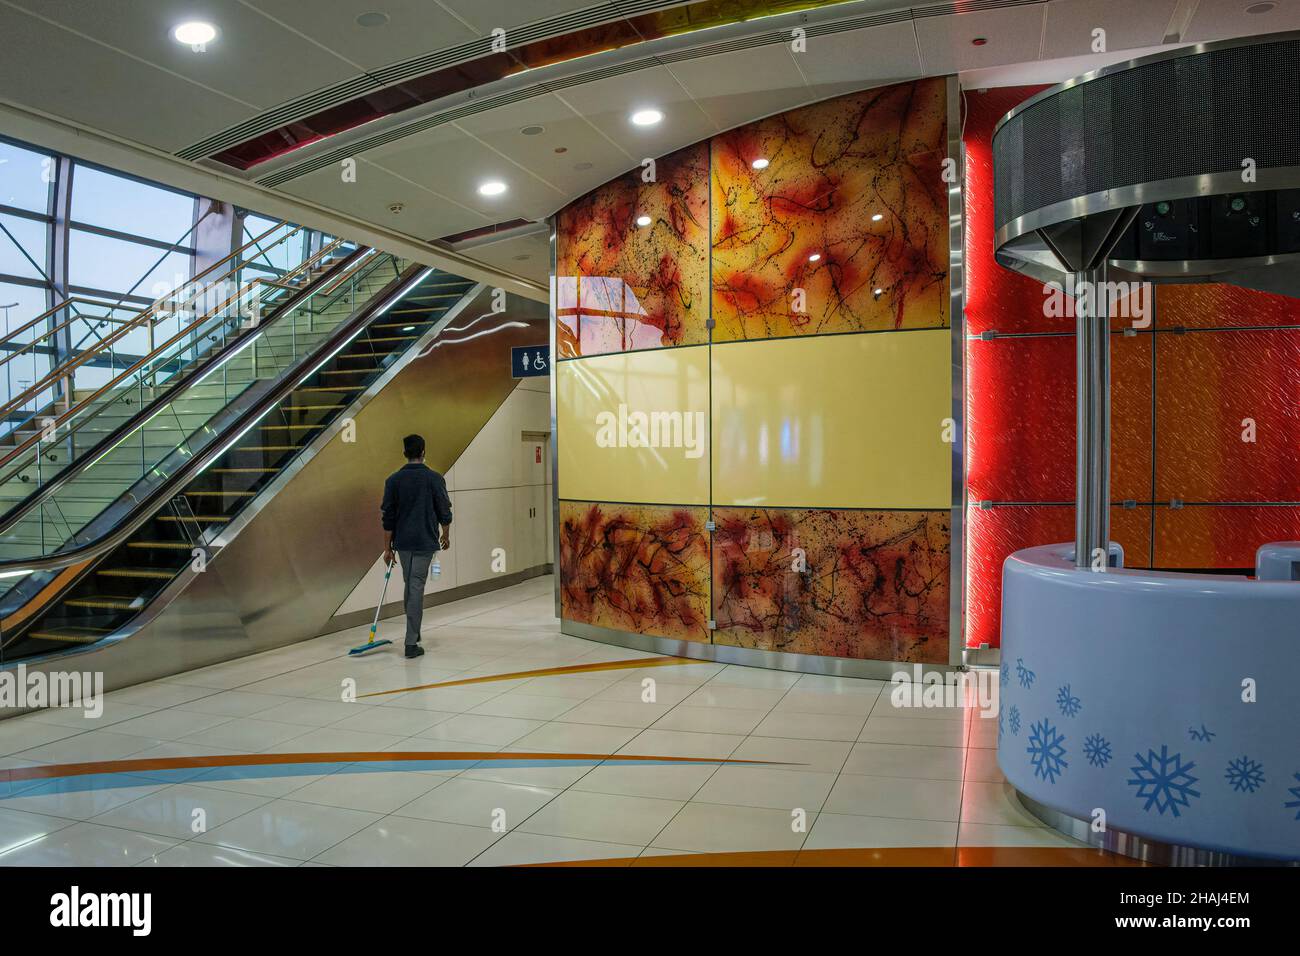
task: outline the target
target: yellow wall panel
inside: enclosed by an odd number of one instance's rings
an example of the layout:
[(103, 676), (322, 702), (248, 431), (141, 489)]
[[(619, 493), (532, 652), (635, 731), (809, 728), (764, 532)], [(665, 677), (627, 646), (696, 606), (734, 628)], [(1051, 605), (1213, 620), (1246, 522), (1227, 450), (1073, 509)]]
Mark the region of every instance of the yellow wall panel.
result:
[(944, 441), (943, 421), (951, 416), (951, 331), (942, 329), (776, 339), (718, 344), (712, 347), (712, 398), (713, 504), (797, 507), (949, 508), (952, 500), (952, 445)]
[(709, 504), (709, 363), (707, 347), (684, 347), (588, 357), (559, 362), (555, 365), (559, 478), (558, 497), (591, 501), (622, 501), (671, 504)]

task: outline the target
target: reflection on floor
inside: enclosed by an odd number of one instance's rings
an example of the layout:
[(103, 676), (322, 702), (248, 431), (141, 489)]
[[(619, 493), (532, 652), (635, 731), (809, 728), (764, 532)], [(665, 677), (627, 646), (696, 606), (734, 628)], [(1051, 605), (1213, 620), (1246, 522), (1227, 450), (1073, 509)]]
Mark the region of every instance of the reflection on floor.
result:
[[(423, 658), (407, 663), (396, 645), (357, 659), (345, 652), (366, 638), (361, 628), (110, 694), (100, 719), (88, 719), (78, 710), (51, 710), (0, 721), (0, 863), (11, 865), (497, 865), (598, 861), (603, 864), (854, 865), (1123, 864), (1044, 828), (1014, 802), (994, 763), (997, 723), (973, 709), (895, 711), (883, 682), (803, 675), (658, 657), (560, 635), (552, 609), (552, 578), (546, 577), (426, 612)], [(401, 643), (401, 620), (383, 622), (380, 633)], [(356, 701), (343, 700), (355, 680)]]

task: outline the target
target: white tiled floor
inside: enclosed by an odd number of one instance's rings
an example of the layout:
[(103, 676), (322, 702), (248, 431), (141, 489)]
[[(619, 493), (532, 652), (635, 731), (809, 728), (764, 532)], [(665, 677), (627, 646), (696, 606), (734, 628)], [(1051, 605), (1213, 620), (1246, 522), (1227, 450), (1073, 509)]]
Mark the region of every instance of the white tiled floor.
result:
[[(531, 766), (485, 763), (465, 769), (355, 772), (220, 779), (200, 768), (181, 783), (136, 775), (108, 788), (0, 797), (0, 864), (209, 866), (382, 865), (494, 865), (702, 852), (916, 846), (1080, 846), (1041, 826), (1013, 801), (995, 763), (997, 724), (974, 711), (895, 711), (882, 682), (806, 675), (707, 663), (534, 677), (341, 701), (340, 684), (353, 677), (360, 693), (567, 665), (655, 657), (559, 634), (548, 577), (430, 610), (425, 617), (425, 657), (408, 663), (397, 646), (358, 659), (345, 656), (367, 630), (360, 628), (110, 694), (100, 720), (85, 720), (78, 711), (46, 711), (0, 722), (0, 768), (133, 757), (340, 751), (485, 751), (629, 754), (779, 761), (781, 766), (639, 763)], [(383, 621), (381, 636), (400, 637), (402, 621)], [(655, 702), (642, 700), (644, 678), (655, 680)]]

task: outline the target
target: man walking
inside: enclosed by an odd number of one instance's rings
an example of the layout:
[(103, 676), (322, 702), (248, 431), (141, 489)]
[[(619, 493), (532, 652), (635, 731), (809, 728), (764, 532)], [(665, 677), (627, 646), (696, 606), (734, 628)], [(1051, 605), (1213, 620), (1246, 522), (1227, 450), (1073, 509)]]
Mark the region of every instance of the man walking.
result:
[[(392, 564), (395, 550), (400, 561), (404, 582), (403, 600), (407, 623), (405, 642), (405, 657), (415, 658), (424, 654), (420, 643), (424, 588), (430, 566), (436, 551), (450, 548), (449, 527), (452, 521), (451, 504), (443, 476), (424, 465), (425, 441), (421, 436), (412, 434), (402, 439), (407, 464), (386, 479), (381, 509), (383, 528), (387, 534), (384, 558), (386, 566)], [(436, 525), (442, 525), (440, 538)]]

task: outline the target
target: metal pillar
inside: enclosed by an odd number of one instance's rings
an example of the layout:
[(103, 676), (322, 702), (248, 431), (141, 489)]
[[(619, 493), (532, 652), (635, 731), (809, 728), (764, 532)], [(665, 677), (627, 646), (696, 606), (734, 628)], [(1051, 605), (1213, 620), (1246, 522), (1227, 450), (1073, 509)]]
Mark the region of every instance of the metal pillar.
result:
[(1083, 569), (1093, 565), (1094, 555), (1100, 554), (1100, 567), (1107, 567), (1109, 546), (1110, 454), (1110, 375), (1109, 306), (1106, 278), (1106, 266), (1104, 258), (1096, 267), (1075, 271), (1077, 415), (1076, 448), (1076, 567)]

